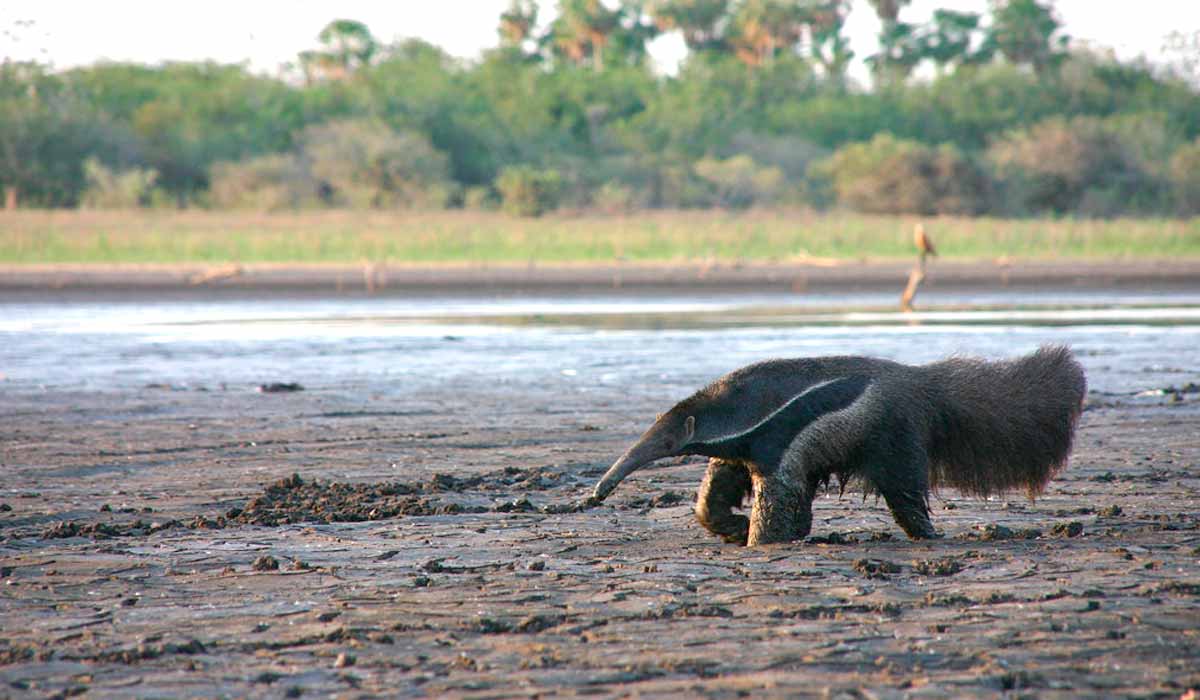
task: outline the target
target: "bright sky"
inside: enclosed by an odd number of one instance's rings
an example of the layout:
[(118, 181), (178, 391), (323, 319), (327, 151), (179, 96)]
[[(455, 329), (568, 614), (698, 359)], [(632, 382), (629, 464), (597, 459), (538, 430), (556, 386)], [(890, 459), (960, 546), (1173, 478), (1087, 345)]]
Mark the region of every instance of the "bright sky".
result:
[[(331, 18), (363, 20), (377, 37), (385, 41), (419, 36), (459, 57), (472, 58), (497, 43), (496, 22), (510, 0), (396, 0), (392, 2), (345, 0), (335, 3), (306, 0), (207, 0), (203, 2), (116, 0), (83, 3), (76, 0), (4, 0), (0, 5), (0, 59), (45, 61), (60, 69), (90, 63), (100, 59), (153, 63), (165, 60), (239, 62), (248, 61), (252, 69), (272, 73), (303, 50), (316, 46), (316, 35)], [(1058, 0), (1055, 5), (1069, 35), (1097, 46), (1114, 49), (1121, 58), (1144, 56), (1156, 61), (1168, 32), (1200, 32), (1200, 3), (1195, 0)], [(874, 52), (878, 22), (866, 0), (856, 0), (846, 28), (859, 58)], [(900, 15), (903, 20), (919, 22), (928, 19), (936, 7), (981, 12), (987, 8), (987, 0), (917, 0)], [(661, 37), (650, 47), (660, 67), (670, 72), (684, 52), (681, 39), (676, 36)], [(555, 0), (542, 0), (544, 21), (552, 12)]]

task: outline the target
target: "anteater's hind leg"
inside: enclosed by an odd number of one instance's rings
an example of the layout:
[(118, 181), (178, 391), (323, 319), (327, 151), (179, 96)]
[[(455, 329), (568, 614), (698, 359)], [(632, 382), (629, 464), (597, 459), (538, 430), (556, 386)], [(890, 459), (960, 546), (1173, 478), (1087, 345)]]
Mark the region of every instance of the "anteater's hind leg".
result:
[(894, 519), (911, 539), (922, 539), (940, 537), (929, 518), (928, 501), (929, 488), (926, 459), (922, 453), (902, 450), (888, 458), (889, 467), (871, 473), (870, 479), (877, 490), (884, 498)]
[(876, 430), (874, 438), (864, 445), (861, 453), (861, 474), (875, 491), (884, 498), (895, 521), (911, 539), (939, 538), (929, 517), (928, 496), (930, 490), (928, 457), (913, 429), (896, 414), (890, 414), (890, 419)]
[(701, 525), (727, 542), (745, 545), (748, 539), (749, 519), (745, 516), (732, 513), (734, 508), (740, 508), (751, 492), (752, 486), (749, 472), (745, 464), (713, 458), (709, 462), (708, 468), (699, 490), (695, 510), (696, 516)]

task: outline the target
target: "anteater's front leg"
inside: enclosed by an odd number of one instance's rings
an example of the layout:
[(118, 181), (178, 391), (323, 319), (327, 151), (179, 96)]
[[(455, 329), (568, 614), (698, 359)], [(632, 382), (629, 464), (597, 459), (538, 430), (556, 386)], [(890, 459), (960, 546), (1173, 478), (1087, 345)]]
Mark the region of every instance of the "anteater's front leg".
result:
[(793, 478), (789, 470), (782, 469), (774, 473), (765, 476), (752, 472), (753, 487), (752, 504), (748, 542), (749, 546), (800, 540), (807, 536), (811, 528), (812, 518), (812, 494), (803, 480)]
[(695, 511), (698, 521), (708, 530), (727, 542), (745, 545), (748, 538), (749, 520), (746, 516), (733, 513), (733, 509), (742, 507), (746, 498), (750, 495), (752, 486), (749, 471), (742, 463), (713, 458), (709, 462), (707, 471), (699, 489)]

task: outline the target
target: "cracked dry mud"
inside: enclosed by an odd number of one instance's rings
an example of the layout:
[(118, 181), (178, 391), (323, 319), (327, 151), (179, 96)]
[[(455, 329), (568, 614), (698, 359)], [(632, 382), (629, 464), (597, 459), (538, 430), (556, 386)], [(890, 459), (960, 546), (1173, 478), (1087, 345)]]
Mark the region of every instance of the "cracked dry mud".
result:
[(808, 542), (748, 549), (719, 543), (693, 522), (690, 502), (705, 465), (685, 460), (638, 473), (599, 508), (576, 508), (600, 474), (659, 406), (645, 398), (529, 392), (413, 393), (402, 406), (371, 406), (359, 388), (333, 387), (266, 396), (250, 388), (209, 392), (144, 390), (7, 395), (0, 419), (4, 490), (0, 494), (0, 696), (470, 696), (599, 695), (954, 697), (1012, 692), (1037, 697), (1179, 697), (1200, 682), (1200, 398), (1096, 401), (1084, 416), (1073, 463), (1035, 504), (1017, 495), (985, 502), (943, 493), (933, 504), (941, 541), (905, 540), (881, 503), (852, 494), (819, 498), (813, 535)]

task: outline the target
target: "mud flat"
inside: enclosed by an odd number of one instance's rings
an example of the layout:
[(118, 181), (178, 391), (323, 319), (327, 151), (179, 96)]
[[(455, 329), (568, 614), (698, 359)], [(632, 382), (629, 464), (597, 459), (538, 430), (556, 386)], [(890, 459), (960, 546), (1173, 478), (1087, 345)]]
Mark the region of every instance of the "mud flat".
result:
[[(898, 295), (913, 264), (909, 261), (869, 261), (818, 259), (806, 262), (613, 263), (541, 264), (463, 264), (417, 265), (376, 263), (358, 264), (261, 264), (239, 265), (158, 264), (54, 264), (0, 265), (0, 293), (12, 298), (31, 293), (40, 296), (53, 292), (66, 297), (142, 295), (150, 291), (171, 296), (212, 297), (275, 294), (329, 295), (502, 292), (564, 294), (606, 292), (801, 292), (894, 291)], [(940, 261), (931, 267), (925, 287), (946, 290), (1026, 289), (1195, 290), (1200, 286), (1200, 259), (1167, 259), (1020, 261), (1004, 259)]]
[(718, 543), (694, 523), (690, 505), (704, 465), (688, 460), (637, 474), (602, 507), (571, 507), (664, 401), (619, 387), (583, 395), (496, 386), (459, 392), (418, 387), (400, 401), (337, 384), (293, 392), (147, 386), (139, 389), (7, 390), (0, 407), (0, 697), (427, 696), (499, 697), (565, 695), (956, 697), (1010, 693), (1033, 697), (1179, 697), (1200, 683), (1200, 395), (1190, 386), (1148, 397), (1091, 395), (1073, 463), (1035, 504), (1016, 496), (983, 502), (944, 492), (933, 507), (944, 540), (905, 541), (882, 504), (850, 494), (820, 498), (810, 541), (748, 549)]

